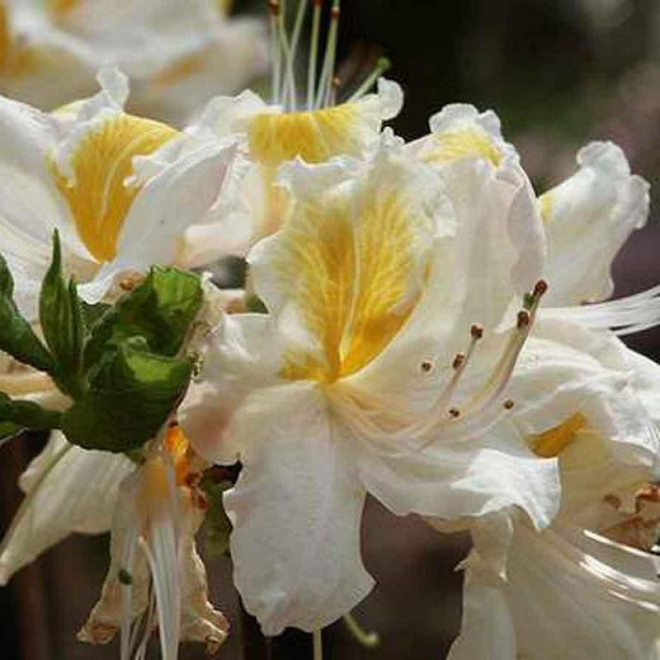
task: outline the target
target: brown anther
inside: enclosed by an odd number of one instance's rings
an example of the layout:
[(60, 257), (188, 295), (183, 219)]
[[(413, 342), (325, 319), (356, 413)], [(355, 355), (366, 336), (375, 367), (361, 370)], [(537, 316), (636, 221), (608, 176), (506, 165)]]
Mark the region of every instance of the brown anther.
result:
[(322, 7), (323, 5), (323, 1), (325, 0), (314, 0), (314, 6), (318, 7)]
[(520, 329), (526, 327), (530, 324), (531, 318), (529, 313), (525, 310), (519, 310), (517, 317), (517, 327)]
[(330, 19), (333, 20), (337, 21), (339, 19), (340, 13), (340, 8), (337, 6), (333, 6), (330, 13)]
[(174, 428), (179, 426), (179, 423), (177, 419), (175, 417), (168, 422), (168, 427), (170, 428)]
[(457, 353), (454, 358), (452, 365), (453, 370), (458, 370), (463, 364), (465, 360), (465, 356), (466, 357), (464, 353)]
[(456, 408), (452, 408), (448, 410), (450, 416), (454, 418), (458, 418), (460, 415), (460, 411)]
[(337, 89), (342, 86), (342, 81), (338, 76), (334, 76), (332, 80), (332, 86), (336, 89)]
[(535, 297), (539, 297), (543, 296), (546, 292), (548, 288), (548, 284), (545, 280), (541, 279), (536, 282), (533, 292)]
[(511, 399), (506, 399), (508, 400), (504, 401), (503, 406), (506, 410), (511, 410), (514, 406), (514, 401)]
[(279, 2), (279, 0), (267, 0), (267, 5), (269, 9), (274, 16), (278, 16), (279, 14), (280, 7)]
[(481, 339), (483, 335), (484, 329), (480, 324), (472, 324), (470, 331), (471, 335), (474, 339)]
[(429, 360), (424, 360), (421, 364), (421, 370), (425, 373), (429, 373), (433, 368), (433, 362)]

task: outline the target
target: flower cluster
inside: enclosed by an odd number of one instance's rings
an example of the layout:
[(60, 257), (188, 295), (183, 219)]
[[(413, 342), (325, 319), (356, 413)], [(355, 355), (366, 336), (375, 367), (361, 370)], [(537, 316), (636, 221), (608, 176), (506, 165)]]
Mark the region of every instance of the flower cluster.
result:
[[(340, 3), (332, 2), (325, 55), (318, 57), (322, 1), (311, 2), (311, 55), (302, 93), (295, 61), (308, 2), (301, 0), (289, 31), (283, 4), (270, 0), (274, 73), (271, 105), (251, 92), (212, 99), (183, 130), (125, 112), (129, 82), (117, 69), (102, 69), (97, 94), (49, 113), (0, 97), (0, 232), (4, 257), (0, 265), (0, 434), (8, 439), (27, 429), (51, 431), (47, 446), (20, 479), (26, 497), (0, 548), (0, 582), (71, 532), (112, 532), (110, 565), (100, 598), (78, 638), (103, 644), (120, 632), (121, 658), (143, 657), (151, 633), (157, 629), (164, 659), (176, 658), (180, 640), (202, 641), (213, 652), (229, 633), (229, 622), (207, 599), (206, 570), (195, 548), (195, 536), (206, 516), (227, 532), (236, 588), (267, 636), (293, 626), (316, 634), (334, 620), (348, 615), (375, 585), (360, 556), (361, 519), (367, 493), (397, 515), (418, 514), (440, 533), (467, 529), (474, 544), (465, 562), (463, 626), (450, 658), (652, 658), (660, 653), (660, 583), (654, 555), (659, 527), (660, 367), (626, 347), (618, 337), (660, 323), (659, 288), (612, 302), (611, 261), (631, 232), (646, 223), (649, 185), (631, 172), (623, 152), (611, 142), (594, 142), (579, 150), (575, 175), (538, 196), (493, 112), (453, 103), (431, 117), (429, 134), (409, 143), (383, 124), (400, 111), (404, 96), (398, 84), (381, 77), (384, 61), (339, 104), (333, 63)], [(244, 290), (219, 289), (203, 270), (225, 255), (244, 256), (249, 267)]]

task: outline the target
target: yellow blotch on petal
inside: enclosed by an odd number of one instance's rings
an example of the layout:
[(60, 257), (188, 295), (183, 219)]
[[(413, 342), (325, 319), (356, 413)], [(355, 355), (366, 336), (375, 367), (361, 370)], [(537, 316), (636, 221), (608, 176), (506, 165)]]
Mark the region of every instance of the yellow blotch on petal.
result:
[(133, 174), (132, 161), (134, 156), (150, 154), (177, 134), (175, 129), (161, 123), (125, 114), (121, 114), (104, 122), (84, 136), (70, 157), (74, 176), (70, 180), (59, 171), (55, 162), (51, 160), (51, 167), (57, 188), (66, 200), (73, 216), (78, 234), (91, 254), (99, 263), (111, 261), (116, 255), (118, 237), (127, 214), (135, 197), (139, 190), (139, 186), (127, 186), (125, 180)]
[(248, 130), (250, 154), (261, 165), (275, 166), (299, 156), (309, 163), (318, 163), (340, 154), (359, 154), (360, 146), (355, 137), (355, 124), (359, 117), (359, 110), (355, 104), (347, 103), (340, 105), (313, 111), (284, 114), (266, 113), (258, 115), (253, 119)]
[(330, 383), (361, 370), (386, 347), (407, 320), (421, 294), (418, 268), (413, 251), (415, 238), (414, 225), (416, 218), (411, 218), (393, 193), (378, 193), (374, 191), (362, 205), (351, 207), (341, 198), (322, 206), (307, 205), (286, 227), (274, 263), (275, 271), (284, 281), (294, 283), (293, 299), (306, 329), (318, 346), (318, 350), (295, 350), (286, 354), (282, 377), (293, 380), (306, 379)]
[(559, 456), (567, 447), (573, 443), (578, 432), (586, 428), (586, 420), (581, 413), (575, 413), (560, 424), (540, 434), (530, 437), (530, 444), (532, 449), (537, 456), (544, 458), (553, 458)]
[(540, 212), (542, 219), (546, 224), (550, 222), (553, 213), (554, 203), (551, 192), (547, 192), (538, 198), (540, 208)]
[(502, 159), (502, 153), (486, 132), (476, 126), (452, 131), (433, 134), (433, 146), (427, 153), (425, 157), (426, 161), (432, 164), (442, 164), (469, 157), (480, 157), (491, 163), (494, 167), (498, 167)]

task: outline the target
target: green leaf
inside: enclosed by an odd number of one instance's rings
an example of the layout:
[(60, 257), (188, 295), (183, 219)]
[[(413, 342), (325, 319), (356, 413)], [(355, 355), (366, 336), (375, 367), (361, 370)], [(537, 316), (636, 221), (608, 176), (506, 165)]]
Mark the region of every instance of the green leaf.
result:
[(40, 298), (40, 321), (45, 340), (55, 360), (55, 369), (53, 377), (61, 391), (76, 398), (80, 396), (84, 390), (82, 352), (85, 333), (84, 321), (81, 303), (78, 297), (75, 283), (71, 280), (67, 285), (63, 276), (60, 244), (58, 232), (55, 231), (53, 239), (53, 254), (51, 264), (43, 280)]
[(21, 400), (13, 400), (0, 391), (0, 439), (12, 437), (24, 429), (37, 430), (43, 430), (59, 428), (61, 420), (61, 413), (44, 409), (34, 402)]
[(0, 350), (4, 351), (19, 361), (42, 371), (51, 372), (53, 368), (53, 360), (48, 351), (36, 335), (27, 320), (22, 317), (12, 298), (13, 294), (14, 284), (11, 274), (4, 258), (0, 255)]
[(87, 345), (85, 352), (85, 365), (91, 365), (99, 361), (104, 350), (118, 346), (127, 338), (138, 336), (144, 338), (152, 352), (167, 356), (175, 356), (181, 347), (191, 323), (201, 307), (203, 295), (199, 277), (191, 273), (181, 271), (174, 268), (153, 267), (144, 282), (120, 299), (115, 306), (104, 314), (92, 329), (92, 336)]
[(100, 319), (111, 307), (111, 305), (104, 303), (97, 303), (91, 304), (81, 300), (81, 304), (84, 321), (87, 328), (90, 328), (96, 324)]
[(154, 354), (150, 352), (146, 340), (137, 337), (123, 341), (115, 350), (106, 351), (99, 362), (89, 373), (88, 392), (64, 413), (62, 427), (70, 442), (88, 449), (98, 449), (116, 452), (125, 452), (137, 448), (156, 435), (184, 395), (192, 373), (192, 366), (189, 361)]

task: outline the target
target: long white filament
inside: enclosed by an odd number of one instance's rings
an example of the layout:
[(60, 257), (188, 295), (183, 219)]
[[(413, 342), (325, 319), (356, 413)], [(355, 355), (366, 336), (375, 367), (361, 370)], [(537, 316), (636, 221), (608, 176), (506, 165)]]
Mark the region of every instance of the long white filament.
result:
[(660, 324), (660, 284), (643, 292), (619, 299), (605, 302), (571, 307), (551, 308), (543, 311), (541, 317), (546, 318), (559, 319), (579, 323), (593, 329), (611, 329), (617, 334), (622, 336), (642, 331)]

